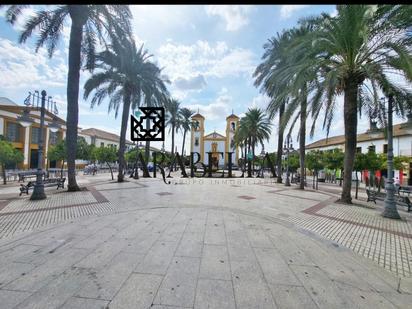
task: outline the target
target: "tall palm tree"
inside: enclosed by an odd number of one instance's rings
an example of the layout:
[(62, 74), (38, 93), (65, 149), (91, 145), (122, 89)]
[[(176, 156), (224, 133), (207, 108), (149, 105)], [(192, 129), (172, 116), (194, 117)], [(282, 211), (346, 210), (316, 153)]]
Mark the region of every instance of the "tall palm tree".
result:
[(245, 123), (245, 117), (242, 117), (239, 122), (239, 125), (236, 130), (234, 136), (234, 142), (236, 147), (240, 147), (241, 149), (241, 156), (243, 163), (243, 168), (246, 168), (246, 158), (247, 146), (248, 134), (247, 127)]
[(94, 90), (94, 95), (91, 102), (91, 106), (100, 105), (104, 98), (110, 97), (108, 109), (109, 111), (115, 110), (115, 117), (117, 117), (120, 106), (123, 105), (120, 137), (118, 183), (124, 181), (124, 169), (126, 165), (124, 156), (126, 141), (126, 133), (130, 110), (139, 107), (142, 100), (149, 99), (157, 102), (164, 101), (168, 94), (165, 82), (160, 75), (161, 71), (155, 64), (149, 61), (151, 55), (141, 46), (138, 50), (133, 39), (122, 37), (113, 38), (112, 43), (107, 49), (96, 56), (96, 67), (100, 70), (91, 76), (86, 82), (84, 86), (84, 98), (87, 99)]
[(180, 109), (180, 117), (181, 119), (180, 126), (183, 131), (183, 135), (182, 150), (181, 154), (183, 155), (184, 153), (185, 140), (187, 132), (188, 131), (192, 128), (193, 124), (192, 123), (191, 117), (193, 116), (195, 112), (188, 108), (184, 107)]
[[(277, 96), (272, 99), (268, 108), (273, 114), (285, 108), (284, 103), (286, 100), (290, 103), (287, 106), (280, 123), (280, 129), (283, 131), (288, 124), (290, 125), (289, 135), (300, 116), (299, 144), (300, 172), (303, 178), (305, 171), (305, 157), (306, 123), (308, 104), (308, 96), (317, 86), (317, 73), (311, 65), (310, 60), (306, 60), (307, 66), (298, 65), (307, 55), (306, 49), (294, 49), (294, 45), (300, 45), (305, 39), (308, 33), (313, 30), (313, 24), (302, 21), (299, 28), (293, 28), (284, 32), (282, 38), (279, 42), (280, 47), (272, 50), (273, 53), (288, 50), (288, 54), (273, 55), (274, 58), (279, 57), (284, 57), (280, 63), (275, 63), (268, 74), (270, 82), (274, 82), (283, 85), (283, 89), (277, 92)], [(314, 121), (312, 127), (311, 134), (313, 137), (314, 127), (317, 121)], [(304, 189), (304, 181), (300, 181), (300, 189)], [(293, 55), (289, 52), (293, 50)]]
[(249, 139), (249, 145), (251, 148), (254, 159), (255, 155), (255, 148), (258, 143), (263, 144), (264, 141), (270, 139), (271, 129), (271, 125), (269, 120), (261, 109), (257, 108), (249, 108), (245, 115), (245, 120), (243, 124), (246, 128)]
[[(271, 100), (267, 108), (270, 119), (275, 118), (279, 113), (278, 130), (277, 153), (277, 183), (282, 183), (282, 161), (283, 147), (284, 127), (281, 125), (285, 108), (289, 98), (283, 98), (279, 100), (279, 95), (285, 88), (288, 82), (280, 83), (272, 73), (273, 68), (282, 67), (284, 66), (289, 52), (286, 48), (286, 46), (289, 41), (289, 36), (288, 32), (284, 32), (273, 37), (263, 46), (265, 51), (262, 57), (262, 63), (258, 65), (253, 75), (256, 78), (254, 83), (256, 87), (260, 87), (260, 91), (266, 93)], [(275, 104), (279, 106), (275, 108)]]
[[(82, 54), (86, 59), (86, 68), (92, 69), (94, 62), (95, 47), (97, 39), (104, 42), (105, 33), (110, 33), (114, 31), (121, 31), (126, 35), (130, 35), (130, 23), (131, 13), (128, 6), (120, 5), (59, 5), (50, 10), (43, 10), (38, 12), (26, 22), (24, 29), (19, 38), (19, 43), (24, 43), (32, 34), (35, 29), (39, 29), (39, 37), (36, 44), (36, 53), (42, 45), (46, 45), (48, 51), (49, 57), (52, 57), (62, 33), (64, 23), (70, 16), (71, 24), (68, 59), (67, 102), (67, 131), (66, 135), (67, 151), (68, 177), (68, 191), (76, 191), (80, 190), (76, 182), (75, 165), (77, 142), (78, 120), (78, 103), (80, 72), (82, 60)], [(22, 6), (16, 5), (12, 5), (7, 9), (6, 16), (10, 23), (14, 23), (22, 11)]]
[(169, 126), (169, 133), (173, 134), (172, 135), (171, 153), (173, 159), (174, 157), (175, 137), (175, 133), (179, 133), (178, 132), (180, 128), (181, 119), (180, 110), (180, 105), (181, 103), (176, 99), (171, 98), (165, 101), (166, 105), (165, 103), (166, 117), (166, 126)]
[[(412, 22), (412, 7), (403, 5), (337, 5), (338, 14), (335, 18), (324, 14), (322, 19), (314, 22), (317, 29), (307, 35), (306, 40), (296, 46), (295, 50), (310, 46), (307, 57), (303, 58), (299, 65), (308, 67), (307, 61), (310, 61), (310, 66), (319, 73), (319, 82), (318, 89), (312, 104), (312, 115), (316, 117), (321, 109), (325, 111), (325, 119), (324, 124), (328, 132), (336, 109), (336, 97), (340, 95), (344, 96), (343, 111), (345, 134), (344, 180), (341, 201), (347, 203), (351, 203), (351, 186), (357, 140), (357, 112), (360, 108), (359, 89), (364, 85), (368, 85), (376, 96), (380, 90), (395, 97), (404, 98), (409, 91), (388, 77), (388, 74), (399, 74), (408, 81), (412, 81), (412, 70), (410, 54), (412, 44), (410, 34), (410, 26)], [(394, 101), (401, 103), (402, 99)]]

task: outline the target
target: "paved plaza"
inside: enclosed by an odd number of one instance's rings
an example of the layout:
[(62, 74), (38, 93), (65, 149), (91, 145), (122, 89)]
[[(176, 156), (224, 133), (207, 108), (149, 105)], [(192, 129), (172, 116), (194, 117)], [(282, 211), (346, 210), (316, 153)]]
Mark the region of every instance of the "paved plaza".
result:
[(411, 215), (400, 209), (403, 220), (396, 221), (380, 217), (381, 207), (361, 202), (354, 207), (335, 203), (338, 195), (324, 191), (300, 190), (273, 183), (273, 179), (189, 179), (173, 178), (168, 186), (159, 179), (130, 179), (122, 185), (108, 180), (109, 175), (95, 176), (80, 176), (79, 181), (84, 190), (74, 194), (47, 188), (48, 200), (31, 202), (27, 197), (18, 197), (16, 185), (0, 188), (0, 308), (217, 308), (410, 308), (412, 301), (412, 254), (411, 250), (412, 230)]

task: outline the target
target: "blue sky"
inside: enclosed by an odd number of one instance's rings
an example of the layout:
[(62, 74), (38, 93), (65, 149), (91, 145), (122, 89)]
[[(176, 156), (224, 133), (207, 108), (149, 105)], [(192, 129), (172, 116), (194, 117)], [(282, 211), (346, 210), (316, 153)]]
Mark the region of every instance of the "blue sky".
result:
[[(206, 117), (206, 134), (215, 130), (224, 134), (226, 117), (233, 109), (234, 113), (241, 116), (249, 107), (265, 107), (267, 100), (253, 85), (252, 73), (258, 64), (263, 53), (263, 44), (272, 36), (284, 29), (295, 26), (300, 18), (317, 15), (323, 12), (335, 14), (335, 5), (293, 5), (229, 6), (185, 6), (181, 5), (165, 6), (133, 6), (131, 8), (133, 15), (133, 28), (137, 44), (143, 43), (171, 81), (169, 88), (173, 96), (179, 99), (183, 105), (199, 111)], [(66, 89), (69, 24), (65, 25), (63, 36), (58, 49), (51, 60), (43, 48), (35, 54), (32, 39), (22, 46), (16, 42), (24, 20), (13, 27), (5, 23), (3, 8), (0, 12), (0, 70), (2, 74), (0, 81), (0, 96), (5, 96), (21, 105), (29, 91), (45, 89), (58, 103), (60, 117), (66, 118)], [(113, 114), (107, 114), (107, 102), (91, 110), (89, 101), (83, 100), (83, 84), (91, 74), (87, 72), (81, 72), (79, 107), (80, 108), (79, 125), (83, 128), (95, 127), (119, 134), (120, 130), (120, 117), (116, 120)], [(340, 109), (330, 135), (343, 134), (343, 122)], [(274, 151), (276, 147), (277, 119), (273, 123), (273, 133), (271, 139), (265, 146), (266, 151)], [(319, 125), (313, 139), (306, 138), (308, 143), (326, 136)], [(359, 124), (359, 132), (364, 131), (367, 127), (367, 119), (362, 119)], [(27, 16), (38, 10), (39, 6), (34, 6), (24, 11)], [(176, 139), (179, 146), (181, 143), (182, 137), (179, 133)], [(170, 147), (170, 137), (165, 140), (166, 148)], [(297, 127), (293, 137), (296, 146)], [(159, 141), (155, 146), (162, 146)]]

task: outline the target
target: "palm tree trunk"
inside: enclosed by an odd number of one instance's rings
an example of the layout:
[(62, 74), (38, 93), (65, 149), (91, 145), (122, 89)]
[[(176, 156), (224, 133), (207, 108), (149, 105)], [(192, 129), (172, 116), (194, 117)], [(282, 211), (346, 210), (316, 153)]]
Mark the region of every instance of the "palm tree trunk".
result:
[(278, 172), (277, 179), (277, 183), (282, 183), (282, 160), (283, 134), (283, 130), (281, 127), (281, 122), (284, 112), (285, 108), (285, 104), (282, 104), (279, 110), (279, 123), (278, 138), (277, 157), (277, 163), (276, 161), (277, 167), (277, 174)]
[(304, 190), (304, 184), (305, 162), (305, 145), (306, 125), (307, 103), (307, 99), (306, 97), (302, 99), (301, 105), (300, 126), (299, 140), (300, 162), (300, 189)]
[(172, 138), (171, 153), (172, 164), (171, 167), (171, 171), (173, 171), (174, 159), (174, 138), (175, 130), (175, 126), (176, 125), (172, 124)]
[(355, 77), (351, 77), (347, 79), (346, 84), (344, 91), (344, 114), (345, 136), (345, 147), (344, 166), (343, 189), (342, 187), (341, 201), (345, 203), (352, 204), (351, 194), (352, 178), (352, 173), (353, 169), (356, 150), (357, 136), (357, 103), (358, 85), (356, 82)]
[(67, 129), (66, 136), (67, 154), (68, 176), (68, 191), (79, 191), (80, 189), (76, 180), (76, 172), (75, 165), (77, 146), (78, 124), (78, 107), (79, 85), (81, 61), (81, 46), (83, 31), (83, 26), (85, 21), (75, 17), (78, 12), (76, 8), (81, 6), (72, 7), (70, 14), (72, 19), (69, 46), (68, 69), (67, 94)]
[(130, 101), (130, 94), (128, 90), (126, 90), (124, 97), (121, 128), (120, 136), (119, 155), (118, 153), (119, 159), (118, 180), (118, 182), (123, 182), (124, 180), (124, 168), (126, 164), (124, 156), (126, 143), (126, 133), (129, 116), (130, 106), (131, 102)]
[(185, 129), (184, 132), (183, 137), (182, 150), (181, 155), (183, 156), (184, 153), (185, 139), (187, 131)]

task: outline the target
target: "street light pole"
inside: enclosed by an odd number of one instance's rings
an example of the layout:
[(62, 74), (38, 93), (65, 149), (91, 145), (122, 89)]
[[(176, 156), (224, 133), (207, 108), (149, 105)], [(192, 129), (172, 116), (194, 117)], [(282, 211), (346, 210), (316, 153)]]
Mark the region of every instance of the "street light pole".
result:
[(384, 210), (382, 216), (389, 218), (395, 219), (399, 219), (401, 218), (398, 212), (396, 207), (395, 194), (395, 189), (393, 177), (393, 118), (392, 120), (393, 114), (393, 96), (389, 94), (388, 101), (388, 133), (387, 131), (388, 139), (387, 164), (387, 173), (388, 173), (385, 187), (386, 191), (386, 197), (384, 203)]
[(45, 104), (47, 92), (44, 89), (41, 93), (41, 107), (40, 124), (40, 128), (38, 146), (38, 164), (36, 182), (34, 186), (33, 192), (29, 200), (39, 200), (46, 199), (46, 195), (44, 189), (42, 163), (43, 165), (43, 131), (44, 127), (45, 109)]

